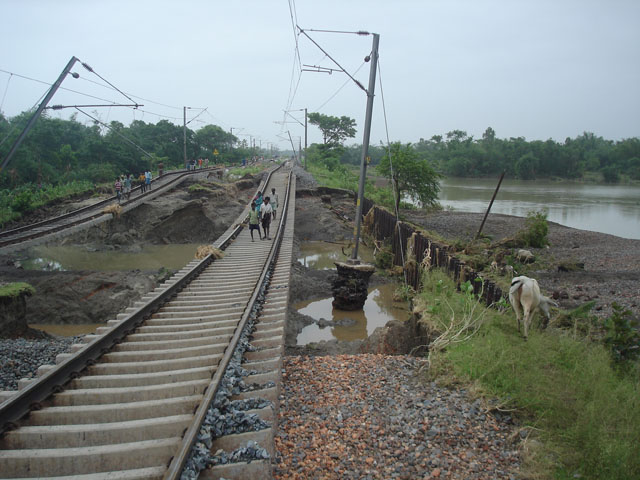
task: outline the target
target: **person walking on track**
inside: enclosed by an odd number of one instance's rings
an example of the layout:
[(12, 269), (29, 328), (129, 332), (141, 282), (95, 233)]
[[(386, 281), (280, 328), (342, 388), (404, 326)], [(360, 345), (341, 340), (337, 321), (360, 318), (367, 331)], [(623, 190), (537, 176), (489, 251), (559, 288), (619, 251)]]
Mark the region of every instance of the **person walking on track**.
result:
[(278, 203), (279, 199), (274, 187), (271, 190), (272, 193), (270, 197), (270, 203), (272, 207), (273, 213), (272, 211), (273, 219), (274, 220), (276, 220), (276, 216), (278, 205)]
[(272, 208), (270, 204), (270, 197), (266, 196), (268, 197), (264, 197), (264, 202), (261, 207), (261, 218), (264, 235), (263, 239), (272, 239), (269, 235), (271, 219)]
[(262, 240), (262, 236), (260, 231), (258, 213), (257, 207), (255, 202), (251, 202), (251, 210), (249, 216), (249, 226), (252, 242), (254, 242), (254, 235), (253, 230), (257, 230), (259, 235), (259, 239)]
[(116, 177), (116, 179), (114, 183), (114, 188), (115, 190), (118, 203), (120, 203), (122, 194), (122, 183), (120, 179), (120, 177)]

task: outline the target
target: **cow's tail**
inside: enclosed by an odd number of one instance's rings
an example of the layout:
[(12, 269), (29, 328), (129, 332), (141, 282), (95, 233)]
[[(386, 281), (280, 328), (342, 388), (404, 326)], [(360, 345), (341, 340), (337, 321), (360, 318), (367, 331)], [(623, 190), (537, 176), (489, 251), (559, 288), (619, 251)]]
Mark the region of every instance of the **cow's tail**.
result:
[(521, 277), (516, 277), (512, 279), (511, 285), (509, 291), (510, 294), (513, 295), (517, 292), (519, 288), (523, 285), (526, 278), (527, 277), (519, 276)]

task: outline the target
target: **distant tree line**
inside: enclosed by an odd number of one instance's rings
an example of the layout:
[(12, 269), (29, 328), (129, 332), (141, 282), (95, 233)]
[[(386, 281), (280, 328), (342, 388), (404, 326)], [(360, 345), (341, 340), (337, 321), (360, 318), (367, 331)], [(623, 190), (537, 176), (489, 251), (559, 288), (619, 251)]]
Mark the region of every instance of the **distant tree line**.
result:
[[(462, 177), (480, 177), (499, 174), (504, 170), (510, 178), (528, 179), (548, 178), (579, 179), (589, 177), (593, 180), (601, 180), (614, 183), (623, 179), (640, 180), (640, 138), (635, 137), (616, 141), (611, 141), (587, 132), (574, 138), (568, 138), (562, 143), (550, 139), (545, 141), (526, 141), (523, 137), (504, 139), (496, 138), (493, 128), (487, 128), (481, 139), (475, 140), (464, 131), (456, 130), (449, 132), (444, 136), (436, 135), (427, 140), (421, 138), (417, 143), (409, 144), (423, 159), (428, 160), (435, 169), (444, 175)], [(331, 155), (325, 154), (324, 163), (360, 165), (362, 149), (360, 145), (340, 146), (329, 149)], [(370, 145), (369, 149), (370, 165), (376, 165), (387, 156), (387, 146)]]
[[(27, 136), (13, 158), (0, 175), (0, 188), (10, 188), (27, 183), (55, 185), (80, 180), (96, 182), (110, 181), (118, 175), (126, 173), (139, 173), (147, 169), (156, 170), (159, 163), (163, 163), (165, 170), (184, 167), (183, 142), (183, 127), (162, 119), (154, 125), (137, 119), (128, 126), (113, 120), (107, 129), (99, 125), (86, 125), (77, 121), (75, 117), (65, 120), (42, 116)], [(238, 163), (243, 159), (260, 153), (250, 148), (245, 140), (239, 142), (237, 137), (215, 125), (207, 125), (195, 131), (187, 128), (187, 159), (209, 158), (210, 162)], [(23, 114), (10, 118), (0, 115), (0, 141), (5, 140), (0, 146), (0, 160), (3, 159), (29, 119), (29, 114)], [(213, 156), (214, 149), (218, 150), (218, 156)]]

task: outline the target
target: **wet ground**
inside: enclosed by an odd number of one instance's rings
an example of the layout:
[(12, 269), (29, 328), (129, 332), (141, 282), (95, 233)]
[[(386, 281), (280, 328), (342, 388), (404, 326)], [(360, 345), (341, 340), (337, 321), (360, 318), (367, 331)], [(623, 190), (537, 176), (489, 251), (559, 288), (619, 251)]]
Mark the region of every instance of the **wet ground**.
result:
[(300, 302), (293, 306), (301, 314), (311, 317), (317, 322), (303, 328), (297, 338), (297, 345), (306, 345), (312, 342), (326, 341), (330, 340), (349, 341), (366, 339), (377, 327), (382, 327), (391, 320), (405, 320), (408, 315), (408, 306), (406, 302), (393, 302), (393, 296), (396, 286), (392, 283), (369, 288), (369, 295), (362, 310), (354, 311), (345, 311), (332, 308), (333, 297), (324, 298), (320, 300)]
[(96, 251), (80, 245), (42, 246), (38, 246), (28, 251), (21, 261), (22, 267), (29, 270), (64, 271), (74, 270), (81, 271), (91, 270), (100, 271), (157, 270), (161, 268), (176, 270), (181, 268), (194, 258), (194, 255), (199, 244), (189, 243), (187, 244), (152, 245), (144, 245), (132, 251), (103, 251)]

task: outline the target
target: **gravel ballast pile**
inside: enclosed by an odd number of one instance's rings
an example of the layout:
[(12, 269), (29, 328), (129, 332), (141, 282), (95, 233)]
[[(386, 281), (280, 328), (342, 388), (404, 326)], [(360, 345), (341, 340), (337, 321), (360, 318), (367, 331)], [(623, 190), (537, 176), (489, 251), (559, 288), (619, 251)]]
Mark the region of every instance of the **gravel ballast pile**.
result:
[(18, 380), (25, 378), (35, 378), (38, 367), (45, 364), (55, 364), (55, 359), (58, 354), (68, 352), (72, 344), (78, 342), (78, 337), (57, 337), (49, 339), (33, 340), (20, 338), (14, 339), (0, 339), (0, 390), (16, 390)]
[(480, 402), (468, 400), (465, 390), (450, 391), (419, 378), (416, 373), (420, 360), (406, 356), (362, 355), (342, 355), (333, 357), (286, 357), (276, 445), (279, 456), (274, 472), (277, 479), (412, 479), (435, 478), (470, 479), (513, 479), (520, 463), (515, 445), (508, 441), (515, 427), (507, 420), (499, 420), (481, 409)]

